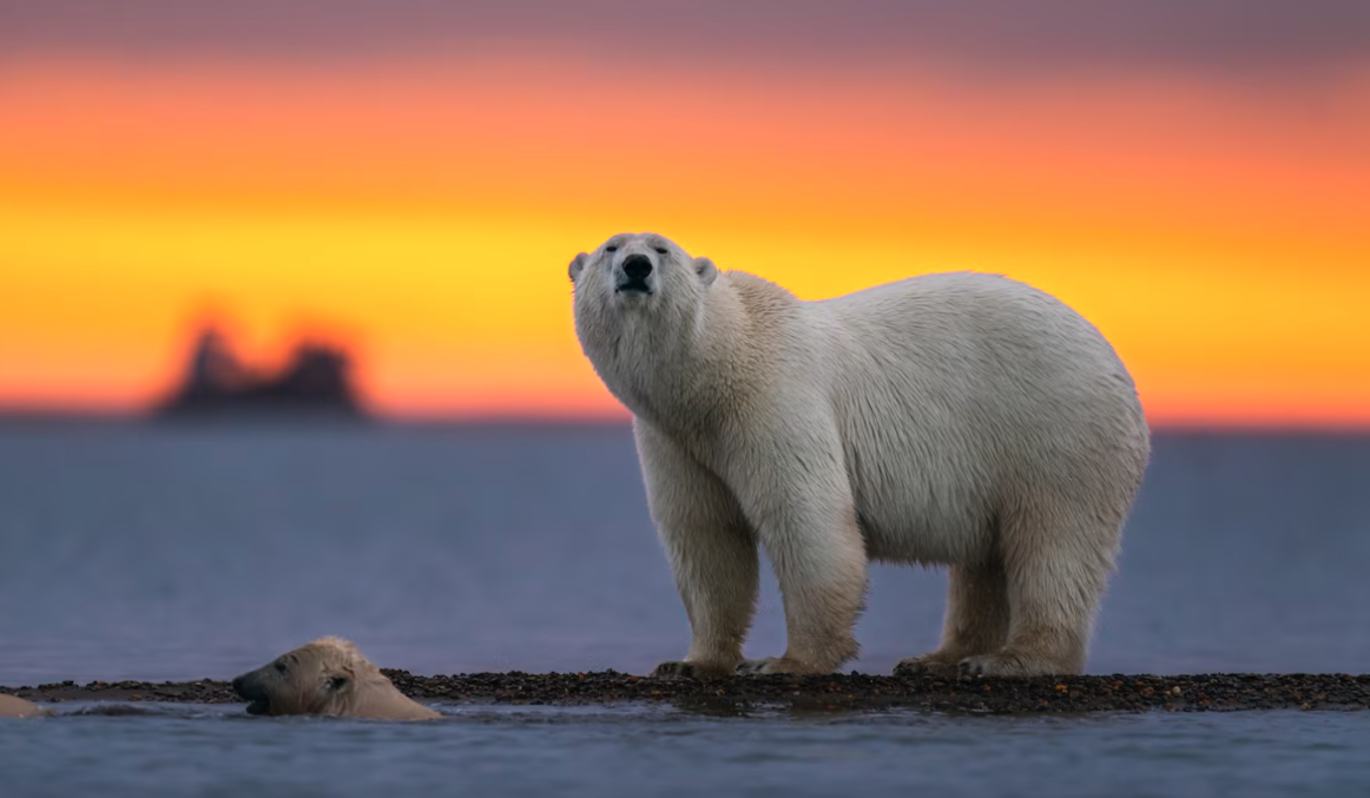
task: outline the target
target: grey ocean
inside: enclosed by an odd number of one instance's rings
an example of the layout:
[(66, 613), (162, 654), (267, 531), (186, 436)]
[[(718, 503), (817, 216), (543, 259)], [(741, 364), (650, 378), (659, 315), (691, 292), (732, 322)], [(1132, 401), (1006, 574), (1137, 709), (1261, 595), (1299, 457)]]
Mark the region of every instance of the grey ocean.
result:
[[(50, 424), (0, 423), (0, 685), (76, 680), (227, 678), (320, 634), (351, 636), (376, 663), (420, 673), (614, 670), (642, 673), (685, 650), (688, 627), (649, 521), (630, 432), (623, 426), (161, 428), (132, 424)], [(1370, 712), (955, 717), (907, 712), (812, 714), (770, 711), (724, 718), (662, 707), (522, 708), (451, 706), (445, 722), (416, 725), (244, 717), (240, 707), (154, 706), (146, 716), (75, 715), (37, 722), (0, 721), (0, 795), (659, 795), (1118, 795), (1370, 795)], [(1126, 538), (1122, 566), (1107, 599), (1089, 663), (1091, 673), (1370, 672), (1370, 437), (1162, 434)], [(875, 567), (857, 670), (887, 672), (898, 658), (936, 646), (945, 581), (937, 570)], [(783, 626), (773, 579), (766, 583), (749, 655), (782, 650)]]

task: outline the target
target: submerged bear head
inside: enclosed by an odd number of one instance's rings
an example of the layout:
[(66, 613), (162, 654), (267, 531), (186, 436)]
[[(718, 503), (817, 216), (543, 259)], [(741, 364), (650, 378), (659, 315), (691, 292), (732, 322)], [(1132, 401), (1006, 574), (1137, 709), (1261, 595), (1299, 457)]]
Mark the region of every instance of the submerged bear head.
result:
[(356, 689), (359, 666), (369, 665), (351, 643), (337, 638), (322, 638), (282, 655), (263, 667), (237, 677), (233, 682), (234, 691), (250, 702), (247, 711), (251, 714), (283, 715), (292, 714), (327, 714), (346, 703), (346, 697)]
[(575, 287), (577, 315), (589, 310), (601, 315), (606, 312), (644, 310), (665, 301), (678, 306), (681, 298), (693, 298), (707, 289), (717, 275), (716, 266), (707, 258), (693, 258), (674, 242), (654, 233), (615, 234), (593, 252), (578, 254), (570, 264), (569, 275)]
[(438, 718), (438, 713), (415, 703), (399, 692), (385, 675), (362, 655), (351, 642), (333, 637), (325, 637), (282, 655), (263, 667), (237, 677), (232, 684), (234, 691), (249, 702), (247, 713), (259, 715), (320, 715), (406, 719)]

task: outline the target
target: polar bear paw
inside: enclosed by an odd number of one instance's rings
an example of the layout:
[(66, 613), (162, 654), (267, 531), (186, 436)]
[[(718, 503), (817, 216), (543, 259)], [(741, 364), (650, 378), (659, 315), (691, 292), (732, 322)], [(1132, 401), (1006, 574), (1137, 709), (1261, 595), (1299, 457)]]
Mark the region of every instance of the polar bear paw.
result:
[(727, 665), (685, 661), (666, 661), (657, 666), (652, 675), (657, 678), (679, 678), (712, 679), (731, 677), (734, 673), (736, 668)]
[(932, 652), (919, 656), (911, 657), (900, 660), (894, 667), (893, 675), (897, 677), (929, 674), (940, 675), (956, 675), (963, 659), (960, 655), (945, 654), (941, 652)]
[(754, 660), (745, 660), (737, 666), (736, 671), (739, 675), (799, 674), (808, 674), (829, 673), (831, 669), (823, 670), (787, 657), (768, 657)]
[(1079, 670), (1063, 667), (1046, 657), (1002, 651), (998, 653), (966, 657), (959, 664), (959, 674), (964, 677), (988, 676), (995, 677), (1026, 677), (1075, 673)]

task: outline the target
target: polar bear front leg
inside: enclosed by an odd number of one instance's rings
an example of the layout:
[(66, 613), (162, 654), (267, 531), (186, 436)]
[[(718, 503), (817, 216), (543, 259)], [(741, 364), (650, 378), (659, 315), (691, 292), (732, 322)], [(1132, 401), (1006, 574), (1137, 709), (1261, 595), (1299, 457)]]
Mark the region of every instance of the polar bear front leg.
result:
[(756, 539), (735, 498), (722, 481), (666, 436), (639, 419), (634, 426), (651, 511), (672, 568), (674, 578), (691, 626), (692, 640), (684, 660), (663, 662), (653, 675), (713, 678), (733, 675), (742, 659), (742, 646), (754, 616), (758, 593), (759, 561)]
[(743, 662), (739, 673), (823, 674), (832, 672), (858, 655), (859, 647), (852, 633), (867, 590), (867, 558), (841, 456), (833, 452), (774, 449), (772, 467), (753, 470), (754, 480), (737, 491), (757, 529), (757, 535), (772, 560), (781, 591), (787, 627), (787, 650), (782, 657)]

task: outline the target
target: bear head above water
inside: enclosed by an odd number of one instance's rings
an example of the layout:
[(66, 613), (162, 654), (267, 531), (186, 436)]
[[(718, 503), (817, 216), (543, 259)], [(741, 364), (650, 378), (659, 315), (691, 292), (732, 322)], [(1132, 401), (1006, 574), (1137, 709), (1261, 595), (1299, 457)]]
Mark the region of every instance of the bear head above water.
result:
[(247, 713), (257, 715), (320, 715), (340, 717), (404, 720), (434, 719), (441, 716), (436, 711), (418, 704), (401, 693), (377, 667), (366, 659), (351, 642), (336, 637), (325, 637), (282, 655), (264, 666), (234, 679), (232, 685), (238, 695), (249, 701)]

